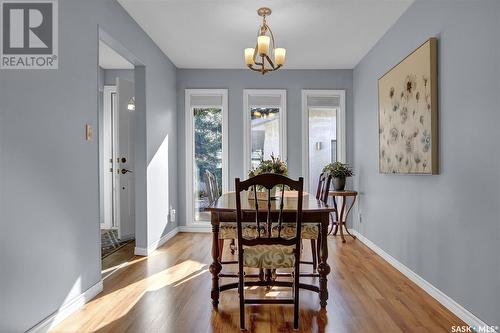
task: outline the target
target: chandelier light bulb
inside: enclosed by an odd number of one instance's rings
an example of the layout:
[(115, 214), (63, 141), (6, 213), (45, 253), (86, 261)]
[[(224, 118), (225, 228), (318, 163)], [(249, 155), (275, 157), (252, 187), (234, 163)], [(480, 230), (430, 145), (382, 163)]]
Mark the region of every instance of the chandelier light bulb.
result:
[(258, 51), (259, 55), (263, 56), (264, 55), (268, 55), (269, 51), (270, 41), (270, 37), (265, 35), (260, 35), (262, 36), (258, 36), (257, 43), (258, 47)]
[(254, 48), (246, 48), (244, 51), (245, 63), (247, 66), (250, 65), (254, 65), (254, 62), (253, 58), (255, 50)]
[(278, 65), (283, 65), (285, 61), (286, 51), (286, 49), (282, 48), (275, 48), (274, 50), (275, 64)]

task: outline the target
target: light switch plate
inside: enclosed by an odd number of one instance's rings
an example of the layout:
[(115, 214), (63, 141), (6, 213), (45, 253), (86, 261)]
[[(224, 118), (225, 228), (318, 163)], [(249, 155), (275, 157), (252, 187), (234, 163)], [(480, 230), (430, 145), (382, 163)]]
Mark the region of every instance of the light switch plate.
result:
[(175, 222), (176, 218), (176, 210), (171, 207), (170, 210), (170, 220), (171, 222)]
[(88, 141), (92, 141), (93, 139), (93, 129), (91, 124), (86, 124), (85, 126), (85, 130), (86, 140)]

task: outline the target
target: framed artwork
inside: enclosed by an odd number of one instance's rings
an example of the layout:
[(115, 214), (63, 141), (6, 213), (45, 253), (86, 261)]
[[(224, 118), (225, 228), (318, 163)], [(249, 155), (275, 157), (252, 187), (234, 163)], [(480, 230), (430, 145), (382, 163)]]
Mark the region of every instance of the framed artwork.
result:
[(379, 120), (379, 173), (412, 174), (438, 174), (438, 131), (437, 123), (438, 119), (437, 88), (437, 38), (430, 38), (385, 74), (378, 80)]

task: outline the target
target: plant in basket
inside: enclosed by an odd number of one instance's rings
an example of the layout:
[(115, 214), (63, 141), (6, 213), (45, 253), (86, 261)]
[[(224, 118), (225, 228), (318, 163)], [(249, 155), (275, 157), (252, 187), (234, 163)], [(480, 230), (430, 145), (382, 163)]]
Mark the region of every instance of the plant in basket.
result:
[[(248, 176), (249, 178), (254, 177), (261, 174), (268, 173), (272, 173), (287, 176), (288, 174), (287, 164), (279, 157), (275, 157), (272, 153), (270, 160), (262, 160), (259, 165), (255, 168), (249, 171)], [(257, 200), (267, 200), (267, 189), (261, 186), (257, 186)], [(276, 186), (271, 191), (271, 198), (274, 198), (276, 195)], [(254, 199), (253, 189), (251, 187), (249, 197), (250, 199)]]

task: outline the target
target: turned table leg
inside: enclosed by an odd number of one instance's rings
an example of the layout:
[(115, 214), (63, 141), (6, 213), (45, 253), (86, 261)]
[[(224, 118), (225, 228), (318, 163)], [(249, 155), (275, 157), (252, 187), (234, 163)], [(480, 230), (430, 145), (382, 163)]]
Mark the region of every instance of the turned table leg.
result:
[(321, 223), (321, 230), (320, 234), (321, 240), (321, 245), (320, 262), (318, 266), (318, 272), (320, 275), (320, 291), (319, 295), (320, 299), (320, 304), (322, 308), (326, 308), (328, 298), (328, 294), (327, 277), (330, 272), (330, 267), (327, 262), (328, 256), (328, 243), (327, 238), (328, 234), (329, 214), (322, 214)]
[(215, 212), (211, 212), (212, 236), (213, 236), (212, 243), (212, 259), (213, 261), (209, 268), (212, 275), (212, 288), (211, 293), (212, 303), (213, 307), (217, 308), (219, 303), (219, 274), (222, 268), (222, 266), (219, 260), (219, 239), (218, 241), (219, 233), (219, 222), (217, 214)]
[(343, 243), (347, 242), (346, 241), (344, 235), (343, 230), (345, 226), (345, 218), (344, 214), (346, 205), (346, 198), (345, 196), (342, 200), (341, 210), (339, 216), (339, 220), (338, 220), (340, 235)]
[(338, 222), (339, 220), (338, 210), (336, 197), (334, 196), (332, 196), (335, 210), (332, 215), (334, 215), (331, 217), (333, 217), (331, 229), (329, 230), (329, 234), (331, 234), (333, 230), (333, 234), (333, 235), (337, 235), (338, 230), (339, 226)]

